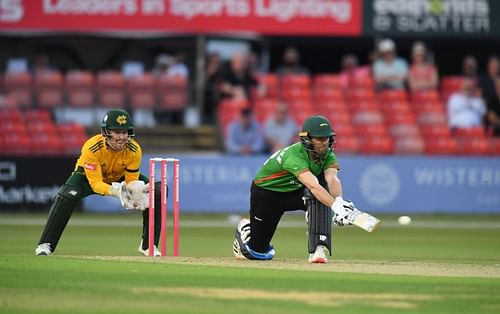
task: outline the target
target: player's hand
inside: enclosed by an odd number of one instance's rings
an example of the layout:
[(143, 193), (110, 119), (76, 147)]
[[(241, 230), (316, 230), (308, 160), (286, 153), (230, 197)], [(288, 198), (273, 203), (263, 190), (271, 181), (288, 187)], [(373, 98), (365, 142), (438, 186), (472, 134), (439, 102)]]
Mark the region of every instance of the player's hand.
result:
[(126, 183), (124, 182), (112, 182), (112, 183), (109, 190), (109, 194), (119, 199), (122, 206), (123, 207), (127, 209), (131, 209), (129, 203), (127, 203), (127, 198), (129, 198), (128, 194), (128, 190), (126, 188)]
[(126, 205), (131, 209), (144, 211), (145, 209), (149, 207), (149, 184), (150, 183), (146, 184), (142, 181), (137, 180), (129, 182), (126, 186), (127, 191), (125, 201)]
[(333, 212), (333, 222), (339, 226), (349, 225), (352, 224), (352, 220), (350, 216), (358, 211), (355, 206), (350, 200), (346, 202), (341, 196), (337, 196), (331, 208)]

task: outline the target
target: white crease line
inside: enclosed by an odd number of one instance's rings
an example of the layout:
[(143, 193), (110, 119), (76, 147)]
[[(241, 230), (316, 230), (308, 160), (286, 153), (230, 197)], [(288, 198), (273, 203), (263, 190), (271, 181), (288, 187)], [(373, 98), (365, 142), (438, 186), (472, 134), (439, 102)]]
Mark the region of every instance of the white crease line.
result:
[[(482, 222), (478, 221), (474, 222), (442, 221), (415, 221), (407, 226), (402, 226), (394, 221), (382, 221), (381, 228), (406, 228), (410, 229), (419, 228), (448, 229), (500, 229), (500, 222)], [(71, 219), (69, 224), (73, 226), (96, 226), (119, 227), (133, 227), (142, 226), (142, 220), (138, 217), (137, 221), (127, 220), (116, 221), (79, 218)], [(238, 223), (220, 220), (214, 221), (190, 220), (184, 220), (180, 219), (180, 227), (189, 228), (222, 228), (226, 227), (230, 228), (235, 227)], [(6, 218), (0, 216), (0, 225), (9, 226), (43, 226), (46, 222), (46, 218)], [(300, 228), (305, 227), (305, 222), (297, 221), (282, 221), (277, 228)]]

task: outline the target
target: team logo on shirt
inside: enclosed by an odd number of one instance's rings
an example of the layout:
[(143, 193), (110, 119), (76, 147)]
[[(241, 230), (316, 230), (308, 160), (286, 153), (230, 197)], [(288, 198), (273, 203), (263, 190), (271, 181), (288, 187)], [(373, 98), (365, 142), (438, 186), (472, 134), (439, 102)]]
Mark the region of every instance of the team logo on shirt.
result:
[(90, 170), (95, 171), (97, 169), (97, 165), (88, 163), (84, 163), (84, 168)]
[(116, 118), (116, 122), (121, 125), (123, 125), (127, 123), (127, 117), (124, 115), (120, 115)]

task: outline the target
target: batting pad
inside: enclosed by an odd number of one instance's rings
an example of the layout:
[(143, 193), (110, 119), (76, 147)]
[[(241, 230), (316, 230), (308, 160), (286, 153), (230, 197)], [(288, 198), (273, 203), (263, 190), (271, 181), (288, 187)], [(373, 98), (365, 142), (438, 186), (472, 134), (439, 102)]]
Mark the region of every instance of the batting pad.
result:
[(331, 209), (318, 201), (310, 192), (308, 189), (305, 189), (304, 196), (304, 200), (306, 205), (308, 218), (308, 249), (309, 253), (313, 253), (318, 245), (322, 245), (328, 248), (330, 254), (331, 256), (331, 247), (332, 223), (333, 213)]

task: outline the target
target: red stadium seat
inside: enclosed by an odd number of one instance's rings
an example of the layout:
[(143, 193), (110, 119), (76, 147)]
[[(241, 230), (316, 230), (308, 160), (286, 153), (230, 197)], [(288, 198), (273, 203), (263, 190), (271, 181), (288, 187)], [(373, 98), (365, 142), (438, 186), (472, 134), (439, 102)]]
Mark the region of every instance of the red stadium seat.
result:
[(350, 124), (351, 122), (351, 117), (349, 113), (348, 112), (334, 111), (328, 111), (326, 112), (319, 112), (322, 114), (334, 125), (339, 124)]
[(333, 101), (342, 102), (344, 101), (344, 97), (342, 91), (337, 89), (324, 89), (316, 88), (315, 93), (315, 98), (317, 102), (328, 101)]
[(349, 89), (347, 92), (346, 97), (348, 102), (351, 103), (358, 103), (360, 102), (367, 103), (365, 102), (376, 103), (377, 101), (375, 92), (371, 89)]
[(490, 150), (492, 155), (496, 156), (500, 156), (500, 138), (490, 138)]
[(381, 123), (376, 124), (356, 125), (352, 126), (354, 130), (356, 135), (363, 137), (385, 137), (389, 136), (388, 131), (385, 125)]
[(454, 138), (448, 137), (432, 137), (428, 138), (425, 138), (425, 153), (431, 155), (452, 155), (456, 154), (457, 150), (457, 144)]
[(259, 85), (263, 86), (264, 90), (264, 94), (260, 96), (263, 98), (273, 98), (273, 99), (277, 98), (278, 92), (278, 78), (276, 74), (268, 73), (266, 74), (258, 74), (257, 78)]
[(281, 96), (284, 100), (289, 102), (294, 101), (311, 101), (312, 99), (312, 95), (311, 90), (307, 88), (303, 88), (299, 87), (300, 88), (286, 88), (282, 89), (281, 94)]
[(412, 155), (417, 154), (422, 154), (425, 150), (425, 145), (423, 140), (420, 136), (416, 135), (407, 136), (399, 137), (395, 139), (395, 154), (408, 154)]
[(154, 108), (156, 104), (156, 83), (155, 79), (153, 75), (149, 73), (145, 74), (133, 76), (127, 81), (127, 91), (129, 98), (131, 108)]
[(160, 107), (167, 111), (178, 111), (186, 109), (188, 98), (187, 100), (188, 90), (188, 82), (185, 77), (177, 76), (163, 76), (158, 79), (157, 87), (160, 100)]
[(89, 71), (71, 71), (67, 73), (65, 80), (65, 86), (68, 99), (68, 105), (75, 107), (90, 107), (94, 105), (95, 101), (94, 99), (95, 95), (95, 80), (93, 74)]
[(14, 156), (24, 156), (32, 154), (32, 145), (31, 140), (28, 133), (23, 133), (11, 132), (7, 134), (3, 134), (3, 143), (4, 147), (3, 151), (3, 155)]
[(332, 127), (338, 138), (354, 137), (354, 130), (353, 126), (349, 123), (349, 124), (336, 123), (332, 123)]
[(396, 138), (416, 137), (420, 137), (420, 132), (418, 126), (415, 124), (402, 123), (400, 124), (396, 124), (389, 127), (389, 131), (392, 136)]
[(63, 77), (61, 73), (57, 71), (44, 71), (36, 74), (35, 79), (35, 89), (37, 105), (41, 107), (51, 108), (55, 107), (59, 107), (63, 105), (64, 101), (63, 94), (64, 96), (63, 85)]
[(430, 125), (434, 124), (434, 125), (438, 124), (445, 125), (447, 124), (447, 118), (445, 113), (443, 112), (420, 112), (422, 113), (417, 113), (416, 119), (419, 124), (422, 125)]
[(452, 131), (452, 134), (457, 137), (464, 138), (482, 138), (486, 136), (485, 131), (483, 127), (473, 127), (469, 128), (457, 128)]
[(30, 121), (30, 123), (42, 121), (43, 122), (52, 122), (52, 115), (51, 113), (48, 109), (42, 108), (38, 109), (27, 109), (24, 114), (25, 119), (26, 121)]
[(75, 155), (79, 154), (82, 146), (87, 139), (85, 128), (81, 125), (72, 123), (73, 124), (61, 124), (57, 126), (57, 131), (60, 140), (62, 144), (62, 151), (64, 154)]
[(6, 73), (4, 77), (4, 86), (6, 94), (13, 95), (17, 99), (20, 106), (28, 106), (32, 105), (33, 101), (33, 80), (31, 74), (27, 72), (23, 72), (19, 73)]
[(358, 102), (349, 102), (348, 104), (348, 108), (353, 114), (360, 111), (378, 111), (379, 109), (377, 103), (373, 102), (366, 102), (360, 101)]
[(125, 105), (125, 93), (124, 95), (125, 82), (123, 77), (121, 73), (116, 71), (104, 71), (97, 74), (97, 82), (98, 102), (100, 107), (115, 108), (123, 108)]
[(2, 125), (2, 124), (8, 121), (13, 122), (23, 122), (23, 115), (20, 109), (14, 108), (0, 108), (0, 121), (2, 121), (2, 123), (0, 123), (0, 129)]
[(362, 125), (375, 124), (380, 124), (384, 122), (384, 119), (382, 114), (378, 111), (374, 111), (372, 110), (370, 111), (366, 110), (368, 111), (363, 111), (353, 112), (352, 115), (352, 120), (354, 124)]
[(451, 136), (451, 132), (449, 128), (446, 124), (438, 124), (434, 125), (420, 125), (420, 131), (423, 137), (427, 139), (438, 138), (448, 138)]
[(380, 91), (379, 98), (380, 102), (386, 103), (393, 102), (398, 102), (396, 103), (403, 102), (408, 102), (408, 96), (406, 91), (404, 90), (385, 90), (381, 92)]
[(0, 95), (0, 109), (12, 108), (16, 108), (20, 107), (19, 101), (17, 97), (13, 94), (9, 94), (7, 95)]
[(332, 111), (336, 111), (347, 112), (348, 108), (347, 104), (343, 101), (327, 100), (323, 101), (316, 101), (315, 106), (317, 111), (319, 112)]
[(423, 103), (430, 102), (436, 102), (440, 101), (439, 92), (436, 90), (427, 90), (425, 91), (416, 91), (411, 93), (412, 102), (416, 105)]
[(381, 102), (379, 106), (384, 115), (388, 115), (400, 113), (411, 113), (410, 105), (406, 102), (389, 102), (387, 103)]
[(324, 90), (322, 89), (338, 90), (342, 88), (341, 80), (339, 76), (336, 74), (318, 74), (314, 76), (314, 86), (317, 91), (319, 89)]
[(415, 124), (416, 126), (416, 120), (414, 116), (411, 112), (396, 112), (398, 113), (393, 113), (388, 115), (384, 115), (384, 119), (387, 125), (392, 126), (392, 125), (405, 124)]
[(359, 153), (372, 155), (373, 154), (394, 154), (394, 144), (392, 139), (388, 136), (365, 136), (360, 138)]
[(305, 89), (310, 89), (311, 87), (311, 80), (309, 76), (305, 74), (287, 74), (282, 77), (280, 83), (282, 91), (284, 89), (300, 88)]
[(58, 133), (54, 132), (36, 132), (31, 134), (32, 152), (35, 155), (39, 155), (54, 156), (61, 155), (63, 151), (63, 144), (60, 139)]
[(488, 155), (490, 152), (490, 142), (485, 138), (468, 138), (464, 137), (457, 140), (458, 147), (457, 152), (462, 155)]
[(335, 145), (335, 153), (342, 154), (354, 154), (358, 152), (359, 142), (357, 138), (352, 136), (350, 137), (341, 137), (337, 138), (337, 142)]
[(277, 101), (273, 99), (259, 99), (255, 101), (253, 108), (253, 113), (256, 119), (260, 122), (264, 122), (265, 120), (273, 115), (278, 105), (278, 101)]
[(4, 120), (0, 125), (0, 129), (1, 133), (8, 135), (8, 134), (13, 133), (27, 133), (28, 130), (24, 121), (20, 120)]

